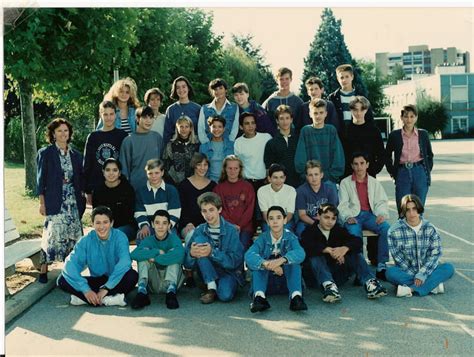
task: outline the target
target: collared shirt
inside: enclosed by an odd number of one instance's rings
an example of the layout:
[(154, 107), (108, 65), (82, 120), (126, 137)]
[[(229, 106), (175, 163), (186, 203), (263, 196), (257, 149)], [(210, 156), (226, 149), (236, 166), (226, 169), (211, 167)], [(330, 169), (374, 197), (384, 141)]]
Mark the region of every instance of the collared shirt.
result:
[(414, 163), (422, 160), (422, 158), (419, 146), (419, 138), (418, 129), (414, 128), (413, 134), (409, 137), (403, 128), (402, 131), (402, 135), (403, 145), (400, 158), (400, 164), (404, 164), (408, 162)]
[(355, 181), (357, 193), (359, 198), (361, 210), (367, 211), (371, 211), (368, 195), (368, 179), (367, 174), (362, 182), (357, 181), (355, 173), (353, 173), (352, 176), (352, 180)]
[(166, 190), (165, 187), (166, 186), (164, 181), (163, 179), (159, 187), (155, 188), (150, 185), (149, 181), (147, 181), (147, 185), (148, 191), (153, 191), (155, 197), (157, 192), (160, 188), (164, 191)]
[(281, 240), (283, 236), (283, 235), (278, 239), (275, 238), (271, 232), (270, 231), (270, 235), (272, 240), (272, 254), (275, 255), (279, 255), (281, 251)]

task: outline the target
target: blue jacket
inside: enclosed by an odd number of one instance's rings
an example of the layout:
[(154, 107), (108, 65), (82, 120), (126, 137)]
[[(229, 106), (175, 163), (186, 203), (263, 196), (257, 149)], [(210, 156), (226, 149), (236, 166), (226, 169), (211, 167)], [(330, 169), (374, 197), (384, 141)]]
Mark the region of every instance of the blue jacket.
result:
[[(260, 234), (257, 239), (248, 250), (245, 255), (245, 261), (250, 270), (264, 270), (261, 264), (272, 255), (272, 239), (270, 233), (270, 229)], [(281, 250), (280, 255), (288, 260), (288, 264), (301, 264), (305, 258), (305, 252), (301, 246), (296, 235), (286, 229), (284, 229), (281, 239)]]
[[(211, 255), (209, 257), (210, 261), (234, 276), (242, 286), (244, 281), (242, 276), (243, 264), (243, 259), (244, 249), (240, 241), (238, 232), (234, 225), (228, 222), (222, 217), (220, 217), (220, 247), (213, 247)], [(203, 223), (196, 228), (190, 240), (186, 246), (184, 262), (184, 266), (189, 269), (195, 268), (196, 263), (196, 259), (190, 255), (190, 247), (193, 242), (200, 243), (208, 243), (214, 246), (213, 241), (209, 232), (209, 227), (207, 223)]]
[[(249, 107), (245, 109), (245, 113), (246, 112), (252, 112), (256, 117), (256, 131), (262, 133), (269, 133), (273, 138), (278, 131), (275, 123), (275, 119), (269, 116), (264, 108), (254, 100), (249, 100)], [(239, 117), (244, 111), (240, 106), (239, 106)], [(238, 136), (242, 135), (242, 130), (239, 130)]]
[[(46, 215), (52, 215), (60, 213), (62, 202), (62, 191), (63, 177), (59, 155), (59, 150), (55, 144), (53, 144), (39, 150), (37, 156), (37, 195), (44, 195), (46, 211)], [(79, 152), (69, 147), (73, 170), (73, 187), (74, 187), (79, 216), (82, 217), (85, 209), (85, 198), (83, 194), (84, 189), (83, 166), (82, 168), (83, 157)]]
[[(134, 107), (130, 106), (128, 108), (128, 122), (132, 133), (136, 131), (136, 110)], [(116, 108), (116, 114), (115, 127), (121, 129), (121, 120), (120, 109)], [(101, 118), (100, 118), (96, 128), (96, 130), (100, 130), (103, 126), (103, 122)]]
[[(211, 160), (214, 154), (214, 150), (212, 148), (211, 141), (206, 142), (200, 145), (199, 152), (205, 154), (209, 160)], [(229, 155), (234, 154), (234, 141), (229, 140), (228, 138), (223, 138), (224, 144), (224, 157), (228, 156)]]
[[(238, 134), (239, 126), (238, 118), (239, 114), (238, 109), (238, 105), (234, 103), (230, 103), (227, 99), (226, 103), (220, 114), (225, 118), (226, 122), (224, 130), (224, 137), (234, 142)], [(214, 107), (214, 101), (208, 104), (204, 104), (201, 108), (198, 124), (198, 134), (199, 140), (202, 144), (207, 142), (211, 140), (212, 136), (207, 121), (209, 117), (218, 114)]]
[(126, 235), (118, 229), (111, 228), (110, 235), (107, 241), (101, 241), (94, 230), (79, 240), (70, 254), (66, 259), (65, 264), (62, 271), (62, 275), (65, 279), (74, 289), (83, 293), (91, 290), (85, 277), (80, 274), (87, 267), (92, 277), (108, 276), (108, 281), (104, 284), (109, 290), (114, 288), (131, 268), (131, 260), (129, 250), (129, 243)]

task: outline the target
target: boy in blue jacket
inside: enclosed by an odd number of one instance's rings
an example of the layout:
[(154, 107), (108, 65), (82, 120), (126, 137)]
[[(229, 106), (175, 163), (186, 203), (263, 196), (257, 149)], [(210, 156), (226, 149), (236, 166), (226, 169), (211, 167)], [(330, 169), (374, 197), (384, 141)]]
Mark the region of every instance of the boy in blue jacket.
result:
[(222, 206), (222, 202), (220, 198), (216, 193), (210, 192), (206, 192), (198, 197), (198, 205), (206, 222), (197, 227), (186, 247), (184, 264), (185, 268), (190, 269), (197, 268), (202, 276), (204, 282), (207, 286), (207, 290), (202, 294), (200, 299), (203, 304), (209, 304), (214, 302), (216, 298), (224, 302), (230, 301), (234, 298), (238, 285), (243, 285), (243, 248), (239, 238), (239, 233), (233, 224), (229, 223), (221, 216)]
[(267, 219), (270, 230), (262, 233), (259, 237), (249, 249), (245, 255), (245, 261), (248, 267), (252, 272), (252, 285), (253, 301), (250, 305), (250, 310), (252, 313), (266, 310), (270, 307), (265, 294), (269, 285), (269, 279), (285, 276), (290, 299), (290, 310), (295, 311), (307, 310), (307, 306), (302, 297), (302, 281), (301, 264), (305, 257), (305, 253), (296, 236), (288, 230), (284, 229), (286, 221), (286, 214), (284, 209), (279, 206), (271, 206), (267, 212)]
[(138, 280), (138, 292), (131, 304), (132, 309), (140, 309), (150, 304), (150, 299), (147, 291), (159, 293), (166, 291), (166, 297), (165, 302), (168, 309), (175, 309), (179, 308), (179, 304), (176, 295), (177, 288), (182, 284), (183, 280), (181, 265), (184, 258), (184, 248), (180, 240), (175, 233), (170, 231), (171, 227), (171, 221), (170, 214), (165, 210), (157, 210), (154, 214), (152, 220), (152, 226), (154, 230), (154, 234), (147, 237), (141, 243), (131, 254), (131, 258), (137, 261), (139, 277)]
[[(79, 240), (71, 253), (66, 259), (62, 272), (57, 281), (57, 285), (63, 290), (71, 294), (70, 305), (77, 305), (89, 304), (95, 306), (111, 306), (115, 305), (122, 306), (126, 305), (125, 295), (135, 288), (138, 276), (137, 272), (132, 269), (127, 236), (119, 230), (113, 228), (113, 215), (111, 210), (104, 206), (98, 206), (92, 212), (92, 219), (94, 230)], [(87, 267), (91, 275), (86, 277), (80, 274)]]

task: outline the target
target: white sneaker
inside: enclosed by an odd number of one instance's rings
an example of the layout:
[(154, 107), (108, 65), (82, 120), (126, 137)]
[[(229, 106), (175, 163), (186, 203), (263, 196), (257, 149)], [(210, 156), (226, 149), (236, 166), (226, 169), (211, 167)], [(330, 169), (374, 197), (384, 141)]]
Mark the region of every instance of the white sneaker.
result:
[(105, 306), (125, 306), (127, 305), (124, 294), (115, 294), (117, 295), (109, 296), (105, 296), (102, 300), (102, 304)]
[(405, 285), (398, 285), (397, 290), (397, 297), (412, 297), (412, 293), (411, 288)]
[(436, 295), (437, 294), (443, 294), (445, 292), (444, 285), (443, 283), (440, 283), (437, 287), (432, 290), (431, 293)]
[(71, 295), (70, 304), (74, 306), (86, 305), (87, 303), (78, 297), (74, 295)]

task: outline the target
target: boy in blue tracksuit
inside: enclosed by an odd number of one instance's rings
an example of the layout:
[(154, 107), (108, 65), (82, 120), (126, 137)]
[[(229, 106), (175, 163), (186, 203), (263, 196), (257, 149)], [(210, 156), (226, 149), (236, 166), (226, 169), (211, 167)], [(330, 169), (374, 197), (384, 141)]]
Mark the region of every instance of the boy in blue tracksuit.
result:
[[(80, 239), (71, 253), (66, 259), (62, 272), (57, 281), (57, 285), (63, 290), (71, 294), (71, 305), (82, 305), (89, 304), (95, 306), (111, 306), (115, 305), (122, 306), (126, 305), (125, 295), (133, 289), (137, 281), (138, 273), (132, 269), (127, 236), (119, 230), (113, 228), (113, 215), (111, 210), (104, 206), (97, 206), (91, 213), (94, 230)], [(82, 271), (87, 267), (91, 276), (81, 276)]]
[(290, 299), (290, 309), (296, 311), (307, 310), (307, 307), (302, 297), (302, 285), (301, 264), (305, 257), (305, 253), (303, 249), (300, 245), (297, 237), (292, 233), (284, 228), (286, 221), (286, 214), (284, 209), (279, 206), (271, 206), (267, 212), (267, 219), (270, 230), (262, 233), (259, 237), (249, 249), (245, 255), (245, 261), (248, 267), (252, 272), (252, 285), (253, 301), (250, 305), (251, 312), (264, 311), (270, 307), (265, 294), (269, 285), (269, 280), (277, 276), (285, 276)]
[(207, 286), (207, 290), (202, 294), (200, 299), (203, 304), (209, 304), (214, 302), (217, 298), (224, 302), (230, 301), (234, 298), (238, 285), (243, 285), (243, 248), (239, 238), (239, 233), (233, 224), (229, 223), (225, 219), (221, 217), (222, 205), (222, 201), (216, 193), (208, 192), (198, 196), (198, 205), (206, 222), (198, 226), (186, 246), (184, 264), (185, 268), (190, 269), (196, 268), (202, 276), (204, 282)]

